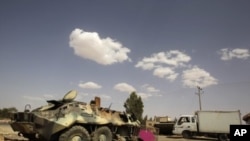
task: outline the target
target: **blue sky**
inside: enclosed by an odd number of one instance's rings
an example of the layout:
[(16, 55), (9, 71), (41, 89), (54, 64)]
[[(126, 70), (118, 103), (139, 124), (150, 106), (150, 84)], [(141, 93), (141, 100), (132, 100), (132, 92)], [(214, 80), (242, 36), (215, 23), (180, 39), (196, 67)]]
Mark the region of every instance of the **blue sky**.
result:
[(73, 89), (78, 91), (77, 100), (88, 102), (96, 96), (100, 96), (102, 100), (102, 107), (108, 107), (112, 102), (112, 109), (123, 110), (123, 103), (132, 91), (136, 91), (143, 99), (144, 105), (144, 115), (153, 116), (163, 116), (167, 115), (173, 118), (182, 114), (190, 114), (199, 109), (199, 105), (196, 86), (200, 86), (203, 90), (202, 99), (202, 110), (241, 110), (242, 115), (249, 113), (250, 101), (250, 16), (249, 1), (232, 1), (228, 0), (210, 1), (191, 0), (187, 1), (171, 0), (145, 1), (26, 1), (16, 1), (8, 0), (0, 2), (0, 88), (1, 92), (0, 99), (0, 108), (14, 106), (23, 111), (25, 104), (30, 103), (33, 109), (45, 103), (49, 99), (61, 99), (65, 93)]

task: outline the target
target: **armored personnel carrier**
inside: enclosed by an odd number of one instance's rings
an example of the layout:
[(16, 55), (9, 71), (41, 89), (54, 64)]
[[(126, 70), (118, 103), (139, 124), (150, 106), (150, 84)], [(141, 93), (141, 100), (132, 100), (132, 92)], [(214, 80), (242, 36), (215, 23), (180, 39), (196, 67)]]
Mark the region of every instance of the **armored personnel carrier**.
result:
[(138, 135), (140, 127), (140, 122), (136, 118), (133, 113), (127, 113), (119, 111), (112, 110), (108, 108), (104, 108), (100, 106), (101, 101), (99, 97), (97, 97), (89, 103), (82, 102), (73, 100), (78, 96), (76, 91), (72, 90), (65, 95), (62, 100), (50, 100), (46, 102), (49, 104), (30, 111), (26, 108), (24, 112), (14, 113), (12, 117), (11, 126), (14, 131), (18, 131), (20, 135), (22, 135), (32, 141), (40, 140), (45, 141), (100, 141), (123, 140), (121, 141), (130, 140), (138, 140)]

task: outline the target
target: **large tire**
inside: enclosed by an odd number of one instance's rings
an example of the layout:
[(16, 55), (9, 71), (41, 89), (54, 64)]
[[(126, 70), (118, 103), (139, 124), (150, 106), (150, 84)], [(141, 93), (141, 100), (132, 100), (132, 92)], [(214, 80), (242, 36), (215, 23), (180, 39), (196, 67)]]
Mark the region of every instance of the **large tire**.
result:
[(190, 131), (183, 131), (182, 134), (183, 138), (188, 139), (192, 138), (192, 136)]
[(92, 140), (95, 141), (112, 141), (112, 133), (110, 129), (108, 127), (104, 126), (102, 127), (100, 127), (94, 132)]
[(88, 132), (84, 127), (80, 126), (73, 126), (73, 127), (69, 129), (64, 132), (59, 136), (59, 140), (57, 141), (90, 141), (90, 136)]

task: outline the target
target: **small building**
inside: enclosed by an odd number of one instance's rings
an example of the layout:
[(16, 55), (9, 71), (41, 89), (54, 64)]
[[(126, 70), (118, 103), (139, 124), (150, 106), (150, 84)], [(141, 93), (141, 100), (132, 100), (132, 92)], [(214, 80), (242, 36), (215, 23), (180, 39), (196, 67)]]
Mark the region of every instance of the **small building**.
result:
[(249, 124), (250, 126), (250, 113), (249, 113), (245, 115), (244, 115), (242, 119), (247, 123), (245, 124)]

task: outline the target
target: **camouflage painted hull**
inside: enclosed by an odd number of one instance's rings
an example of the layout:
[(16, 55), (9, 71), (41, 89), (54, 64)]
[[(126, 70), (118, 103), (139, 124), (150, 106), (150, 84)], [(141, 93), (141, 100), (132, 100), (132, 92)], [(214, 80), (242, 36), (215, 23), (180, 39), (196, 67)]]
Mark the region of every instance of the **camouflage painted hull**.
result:
[(139, 133), (140, 126), (140, 122), (136, 118), (133, 113), (128, 113), (112, 110), (108, 108), (104, 108), (100, 107), (100, 99), (98, 98), (88, 104), (84, 102), (74, 101), (76, 95), (76, 91), (71, 91), (64, 96), (63, 100), (53, 100), (47, 101), (48, 105), (43, 106), (33, 110), (32, 112), (23, 112), (15, 113), (12, 120), (11, 126), (14, 131), (18, 131), (24, 135), (36, 140), (38, 135), (39, 139), (45, 141), (59, 140), (60, 141), (71, 140), (75, 137), (84, 136), (89, 139), (96, 138), (92, 140), (95, 140), (105, 134), (106, 138), (120, 140), (128, 139), (129, 140), (136, 139)]

